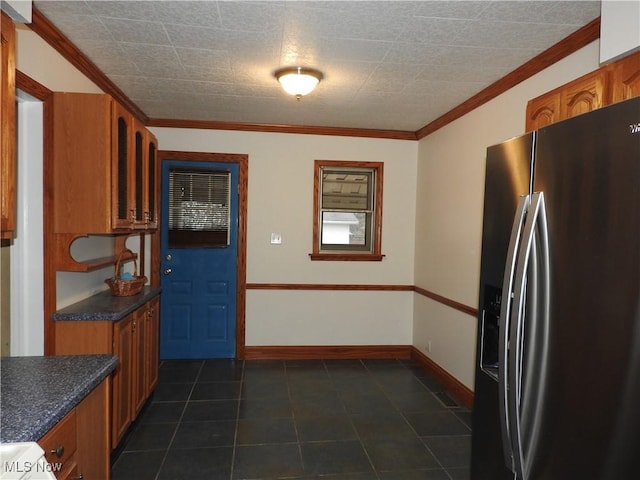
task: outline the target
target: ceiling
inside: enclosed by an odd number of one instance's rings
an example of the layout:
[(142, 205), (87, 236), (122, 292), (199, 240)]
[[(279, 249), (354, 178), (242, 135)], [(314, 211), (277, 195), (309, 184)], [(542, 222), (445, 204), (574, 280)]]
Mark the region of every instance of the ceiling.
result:
[[(415, 132), (600, 15), (600, 1), (492, 1), (289, 1), (79, 1), (36, 0), (33, 5), (56, 26), (116, 85), (150, 118), (409, 131)], [(324, 78), (315, 91), (298, 101), (282, 91), (272, 74), (278, 67), (297, 65), (316, 67), (324, 73)]]

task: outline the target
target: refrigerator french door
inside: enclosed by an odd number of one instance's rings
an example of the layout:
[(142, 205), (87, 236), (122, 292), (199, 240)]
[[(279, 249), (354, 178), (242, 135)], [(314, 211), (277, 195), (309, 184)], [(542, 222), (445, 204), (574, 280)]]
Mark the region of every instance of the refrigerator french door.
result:
[(640, 99), (636, 98), (585, 114), (488, 148), (486, 174), (479, 303), (479, 322), (473, 426), (471, 479), (478, 480), (640, 479)]

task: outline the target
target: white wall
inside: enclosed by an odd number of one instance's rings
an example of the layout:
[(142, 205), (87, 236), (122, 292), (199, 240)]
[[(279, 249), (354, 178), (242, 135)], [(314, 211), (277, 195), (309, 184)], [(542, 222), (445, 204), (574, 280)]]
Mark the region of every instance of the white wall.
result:
[(633, 51), (640, 49), (640, 0), (602, 0), (601, 5), (601, 31), (600, 54), (600, 63), (606, 63), (611, 62)]
[[(249, 181), (247, 281), (260, 283), (330, 283), (413, 284), (413, 265), (417, 142), (325, 136), (154, 128), (161, 149), (211, 152), (244, 153), (249, 154)], [(247, 295), (247, 345), (328, 344), (411, 344), (413, 296), (407, 292), (281, 292), (249, 291)], [(386, 256), (382, 262), (311, 262), (307, 256), (311, 249), (313, 206), (313, 163), (314, 159), (385, 161), (382, 251)], [(40, 38), (24, 26), (17, 26), (17, 68), (53, 91), (101, 92), (97, 87)], [(104, 279), (111, 274), (109, 268), (89, 273), (57, 273), (57, 307), (61, 308), (104, 288)], [(103, 241), (91, 245), (73, 245), (76, 258), (108, 250)], [(328, 300), (336, 302), (331, 306), (343, 315), (329, 323), (321, 308)], [(283, 241), (282, 245), (272, 246), (269, 241), (271, 232), (281, 233)], [(291, 321), (299, 316), (302, 320), (297, 329), (293, 329)]]
[[(524, 133), (526, 104), (528, 100), (598, 68), (599, 42), (594, 42), (511, 89), (498, 97), (423, 139), (419, 143), (415, 270), (416, 285), (466, 305), (477, 308), (481, 239), (486, 147)], [(453, 311), (427, 298), (417, 297), (415, 301), (413, 344), (467, 386), (473, 389), (476, 328), (476, 319), (464, 313)], [(431, 340), (431, 353), (426, 350)]]
[[(485, 147), (523, 132), (526, 101), (598, 67), (598, 42), (593, 43), (419, 142), (392, 140), (285, 134), (153, 128), (161, 149), (249, 154), (248, 256), (247, 281), (258, 283), (331, 283), (414, 284), (476, 308), (479, 265)], [(247, 345), (410, 344), (415, 345), (467, 386), (473, 388), (473, 361), (475, 353), (476, 319), (411, 292), (251, 291), (247, 292)], [(383, 252), (388, 256), (381, 262), (311, 262), (307, 255), (311, 251), (313, 159), (384, 161), (385, 165)], [(54, 91), (100, 92), (99, 88), (26, 27), (17, 27), (17, 68)], [(58, 274), (58, 285), (65, 293), (57, 301), (61, 304), (100, 286), (109, 273), (100, 271), (92, 275), (65, 273)], [(270, 245), (270, 232), (282, 233), (283, 245)], [(327, 302), (331, 302), (331, 319), (327, 318)]]
[[(393, 140), (290, 134), (159, 128), (152, 128), (162, 150), (176, 150), (249, 154), (247, 258), (247, 283), (358, 284), (413, 285), (413, 265), (417, 142)], [(246, 323), (247, 345), (411, 344), (412, 296), (406, 292), (386, 292), (266, 291), (248, 290), (247, 295), (247, 312)], [(311, 261), (313, 214), (313, 163), (315, 159), (375, 161), (384, 161), (383, 231), (382, 251), (386, 256), (382, 262), (343, 262)], [(282, 245), (270, 245), (271, 232), (282, 234)]]
[(16, 68), (53, 91), (60, 91), (94, 93), (102, 93), (101, 89), (79, 71), (61, 55), (51, 47), (40, 37), (24, 25), (16, 24)]

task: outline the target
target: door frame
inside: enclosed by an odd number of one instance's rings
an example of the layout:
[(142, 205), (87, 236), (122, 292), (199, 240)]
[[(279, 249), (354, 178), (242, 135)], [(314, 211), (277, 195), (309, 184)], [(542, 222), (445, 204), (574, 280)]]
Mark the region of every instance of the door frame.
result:
[[(240, 154), (173, 151), (158, 150), (159, 165), (157, 185), (162, 188), (160, 175), (162, 171), (163, 162), (171, 160), (176, 161), (234, 163), (238, 164), (238, 225), (236, 271), (237, 275), (236, 312), (236, 359), (245, 359), (245, 326), (246, 304), (246, 266), (247, 224), (247, 198), (248, 176), (248, 154)], [(153, 242), (151, 251), (152, 261), (151, 271), (152, 278), (160, 279), (160, 265), (161, 247), (159, 237), (162, 226), (159, 224), (157, 232), (158, 240)], [(160, 202), (160, 209), (167, 207)], [(159, 223), (163, 216), (159, 215)]]

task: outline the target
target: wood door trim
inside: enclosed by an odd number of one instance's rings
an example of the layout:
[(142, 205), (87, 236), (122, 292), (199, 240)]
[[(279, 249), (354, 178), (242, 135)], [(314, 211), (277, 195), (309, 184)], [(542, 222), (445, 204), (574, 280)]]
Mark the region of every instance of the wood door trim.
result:
[[(158, 150), (157, 155), (160, 165), (157, 171), (162, 172), (162, 162), (166, 160), (200, 161), (205, 162), (220, 162), (237, 163), (239, 167), (238, 190), (239, 197), (238, 206), (238, 234), (237, 257), (237, 285), (236, 308), (236, 358), (241, 359), (245, 358), (246, 319), (246, 268), (247, 227), (248, 163), (249, 159), (247, 154), (239, 154)], [(152, 242), (152, 257), (153, 261), (152, 272), (159, 272), (159, 261), (161, 253), (159, 237), (161, 229), (161, 218), (158, 218), (158, 241)]]
[(16, 70), (16, 88), (25, 92), (39, 100), (44, 101), (48, 99), (54, 93), (45, 86), (19, 70)]
[(44, 355), (50, 355), (55, 353), (55, 322), (51, 320), (51, 316), (56, 310), (56, 274), (54, 248), (56, 242), (53, 233), (53, 202), (52, 182), (47, 179), (53, 178), (53, 147), (52, 143), (53, 133), (53, 91), (38, 82), (20, 71), (16, 69), (16, 88), (43, 102), (43, 176), (45, 180), (43, 186), (43, 278), (44, 297), (43, 301), (44, 317), (43, 321), (44, 329)]

